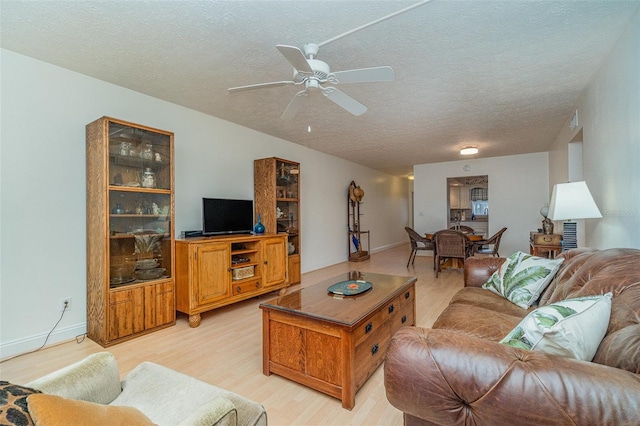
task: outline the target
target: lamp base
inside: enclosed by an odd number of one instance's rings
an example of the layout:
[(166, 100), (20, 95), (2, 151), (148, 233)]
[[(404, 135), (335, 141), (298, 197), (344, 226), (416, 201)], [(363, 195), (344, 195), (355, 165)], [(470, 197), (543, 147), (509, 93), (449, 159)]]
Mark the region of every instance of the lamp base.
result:
[(562, 251), (571, 250), (569, 249), (577, 248), (577, 222), (568, 221), (563, 223), (563, 240), (562, 244), (563, 248)]

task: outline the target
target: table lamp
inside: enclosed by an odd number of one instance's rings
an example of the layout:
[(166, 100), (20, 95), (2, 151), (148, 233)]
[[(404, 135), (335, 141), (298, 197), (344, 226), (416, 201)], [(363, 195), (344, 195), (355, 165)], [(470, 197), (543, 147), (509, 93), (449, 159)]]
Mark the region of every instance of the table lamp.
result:
[(576, 223), (571, 220), (594, 218), (601, 218), (602, 216), (584, 180), (576, 182), (563, 183), (554, 185), (549, 210), (548, 217), (553, 220), (566, 220), (563, 224), (563, 251), (573, 248), (577, 248), (577, 234)]

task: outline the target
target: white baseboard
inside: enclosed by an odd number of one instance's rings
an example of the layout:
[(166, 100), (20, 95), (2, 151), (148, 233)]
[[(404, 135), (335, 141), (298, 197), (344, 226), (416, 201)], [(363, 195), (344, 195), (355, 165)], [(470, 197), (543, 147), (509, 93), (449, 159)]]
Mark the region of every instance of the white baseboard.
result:
[[(39, 334), (7, 342), (0, 343), (0, 359), (8, 358), (17, 355), (37, 350), (43, 345), (47, 336), (48, 332)], [(52, 332), (47, 341), (45, 347), (73, 340), (78, 336), (86, 333), (86, 322), (57, 329)]]
[(376, 253), (406, 244), (409, 244), (405, 241), (401, 241), (403, 242), (399, 242), (391, 244), (390, 244), (372, 249), (371, 248), (371, 253)]

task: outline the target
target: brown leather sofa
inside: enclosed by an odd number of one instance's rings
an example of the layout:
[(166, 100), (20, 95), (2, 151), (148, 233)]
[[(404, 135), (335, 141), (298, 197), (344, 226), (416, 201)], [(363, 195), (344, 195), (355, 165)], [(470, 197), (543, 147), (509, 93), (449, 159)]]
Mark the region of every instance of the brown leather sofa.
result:
[(640, 425), (640, 249), (610, 249), (598, 251), (589, 249), (575, 249), (561, 254), (565, 259), (555, 278), (540, 299), (539, 306), (570, 298), (613, 292), (612, 309), (608, 330), (592, 362), (584, 361), (515, 348), (497, 343), (509, 333), (532, 308), (524, 310), (481, 286), (505, 259), (498, 258), (469, 258), (465, 263), (465, 287), (457, 293), (430, 329), (415, 327), (403, 327), (392, 337), (384, 366), (384, 379), (387, 397), (392, 405), (404, 412), (404, 425)]

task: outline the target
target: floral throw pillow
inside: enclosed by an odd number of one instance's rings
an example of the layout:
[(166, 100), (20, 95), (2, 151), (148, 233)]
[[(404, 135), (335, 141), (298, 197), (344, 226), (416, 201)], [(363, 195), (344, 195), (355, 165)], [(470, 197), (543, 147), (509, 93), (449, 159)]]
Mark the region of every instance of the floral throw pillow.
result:
[(552, 280), (564, 259), (550, 259), (534, 256), (520, 251), (509, 256), (499, 269), (495, 271), (486, 283), (482, 287), (504, 297), (513, 303), (524, 309), (529, 308), (539, 297)]
[(543, 306), (529, 313), (500, 343), (522, 349), (537, 350), (546, 353), (588, 361), (593, 359), (598, 348), (607, 331), (611, 309), (612, 292), (607, 294), (570, 299)]

